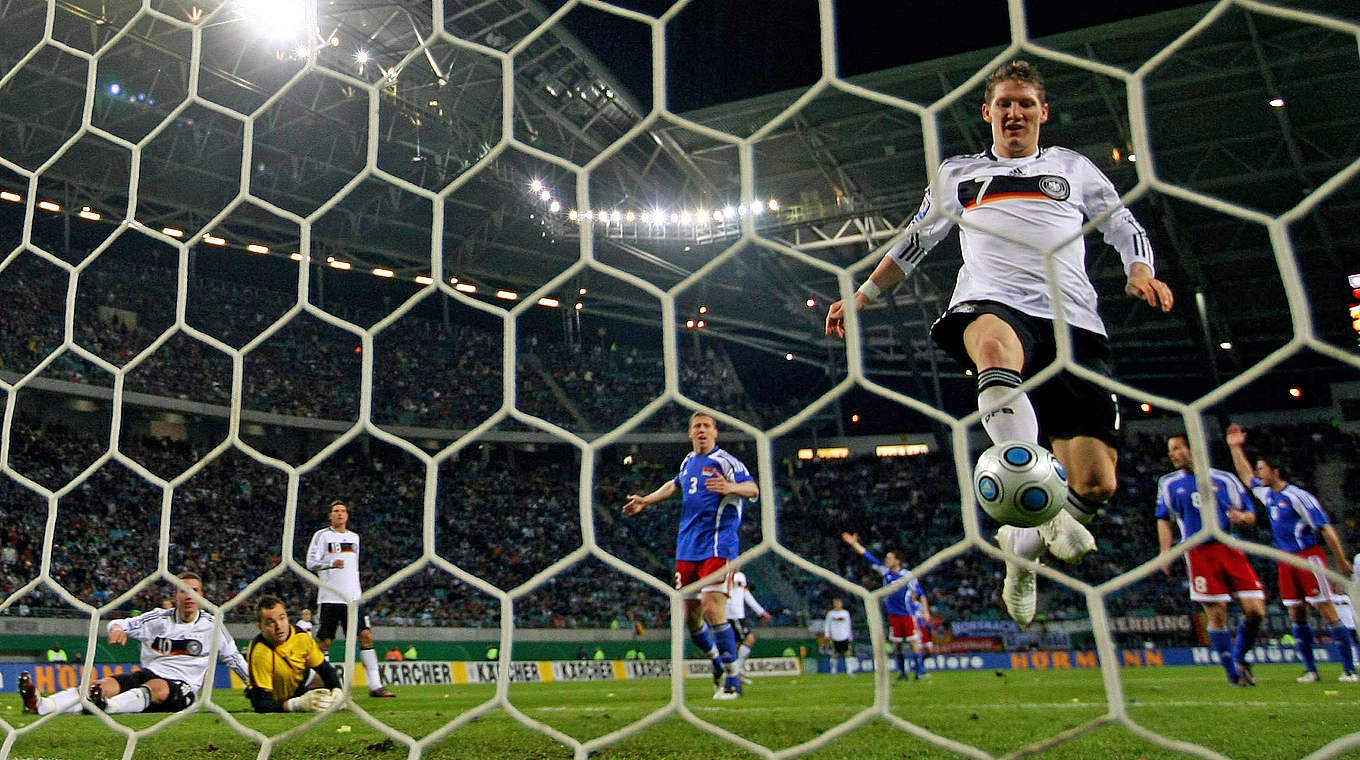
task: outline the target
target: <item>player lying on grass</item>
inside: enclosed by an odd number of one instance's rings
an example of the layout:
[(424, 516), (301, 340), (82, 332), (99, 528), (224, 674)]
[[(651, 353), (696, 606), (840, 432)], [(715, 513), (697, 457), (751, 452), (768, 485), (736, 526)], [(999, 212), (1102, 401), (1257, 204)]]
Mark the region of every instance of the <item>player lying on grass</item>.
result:
[[(308, 633), (297, 630), (290, 622), (286, 606), (282, 600), (273, 596), (263, 596), (257, 604), (257, 623), (260, 633), (250, 644), (247, 657), (250, 674), (246, 694), (256, 712), (312, 712), (328, 710), (333, 704), (343, 703), (344, 695), (338, 672), (327, 660), (316, 642)], [(310, 671), (315, 671), (324, 686), (309, 690), (307, 683)]]

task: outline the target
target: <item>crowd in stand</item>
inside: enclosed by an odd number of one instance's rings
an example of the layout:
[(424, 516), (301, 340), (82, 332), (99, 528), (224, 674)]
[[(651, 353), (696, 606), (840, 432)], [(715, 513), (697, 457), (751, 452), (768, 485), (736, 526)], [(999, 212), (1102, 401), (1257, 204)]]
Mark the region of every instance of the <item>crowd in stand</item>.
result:
[[(500, 329), (435, 321), (412, 313), (374, 334), (373, 420), (379, 424), (465, 430), (480, 423), (502, 405), (503, 341)], [(517, 402), (520, 409), (577, 432), (601, 432), (610, 430), (664, 390), (664, 360), (658, 348), (624, 344), (604, 335), (575, 344), (526, 332), (517, 345)], [(352, 420), (359, 416), (361, 337), (307, 313), (298, 313), (244, 355), (242, 409), (309, 418)], [(173, 325), (175, 276), (173, 268), (126, 264), (102, 266), (99, 260), (79, 274), (74, 321), (73, 342), (117, 367), (125, 366)], [(18, 258), (0, 279), (0, 296), (7, 328), (0, 337), (0, 369), (24, 374), (62, 345), (67, 278), (65, 273), (31, 255)], [(229, 355), (181, 330), (128, 374), (126, 390), (217, 405), (230, 404), (232, 373)], [(295, 293), (192, 277), (186, 300), (186, 325), (234, 348), (244, 348), (297, 305)], [(681, 351), (680, 390), (695, 399), (765, 427), (777, 423), (789, 410), (767, 402), (755, 403), (740, 392), (730, 361), (712, 347)], [(112, 376), (67, 351), (43, 374), (48, 378), (112, 387)], [(385, 314), (358, 306), (339, 309), (346, 320), (364, 326), (377, 323)], [(674, 419), (651, 420), (651, 426), (673, 428)]]

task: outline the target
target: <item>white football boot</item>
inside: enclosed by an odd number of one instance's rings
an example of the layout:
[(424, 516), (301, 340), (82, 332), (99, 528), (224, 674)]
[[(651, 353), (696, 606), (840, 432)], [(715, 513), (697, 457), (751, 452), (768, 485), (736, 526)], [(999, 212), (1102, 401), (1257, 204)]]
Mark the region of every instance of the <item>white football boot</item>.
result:
[[(1007, 561), (1002, 596), (1009, 614), (1021, 626), (1027, 626), (1035, 617), (1037, 593), (1035, 572), (1014, 562)], [(1016, 535), (1021, 529), (1008, 525), (1003, 525), (996, 534), (996, 540), (1001, 549), (1008, 554), (1018, 556), (1015, 551), (1015, 543)]]
[(1067, 510), (1063, 508), (1052, 519), (1038, 527), (1039, 532), (1051, 554), (1059, 559), (1069, 563), (1076, 563), (1083, 557), (1096, 549), (1095, 541), (1089, 530), (1070, 514)]

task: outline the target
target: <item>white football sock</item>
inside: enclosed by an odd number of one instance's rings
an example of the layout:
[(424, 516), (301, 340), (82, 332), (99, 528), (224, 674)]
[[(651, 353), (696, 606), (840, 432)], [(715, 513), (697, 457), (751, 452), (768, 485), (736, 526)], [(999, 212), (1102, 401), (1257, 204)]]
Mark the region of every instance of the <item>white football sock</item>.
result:
[(82, 709), (78, 688), (69, 688), (39, 699), (37, 709), (38, 715), (45, 715), (53, 713), (80, 713)]
[(371, 691), (377, 691), (384, 687), (375, 650), (371, 649), (361, 649), (360, 654), (362, 662), (366, 669), (368, 688)]
[(105, 711), (110, 714), (127, 713), (139, 713), (144, 711), (151, 703), (149, 690), (143, 686), (119, 694), (108, 699), (107, 707)]
[(743, 672), (745, 663), (751, 652), (751, 648), (743, 643), (738, 647), (738, 656), (736, 661), (737, 671), (739, 674)]
[(1015, 393), (1021, 381), (1019, 373), (1001, 368), (990, 368), (979, 372), (978, 408), (982, 416), (982, 425), (994, 443), (1015, 440), (1038, 444), (1039, 428), (1036, 413), (1026, 393)]

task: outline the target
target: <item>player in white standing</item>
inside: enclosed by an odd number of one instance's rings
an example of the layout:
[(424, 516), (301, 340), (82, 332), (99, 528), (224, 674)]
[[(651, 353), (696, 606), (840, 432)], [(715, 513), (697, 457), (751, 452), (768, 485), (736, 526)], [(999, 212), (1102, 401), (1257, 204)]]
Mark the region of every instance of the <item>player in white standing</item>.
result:
[(847, 660), (847, 653), (853, 640), (853, 633), (851, 616), (849, 611), (845, 609), (841, 598), (834, 598), (832, 609), (825, 615), (824, 626), (825, 634), (832, 643), (833, 653), (830, 659), (830, 670), (832, 674), (837, 673), (837, 661), (839, 660), (841, 669), (848, 675), (853, 675), (849, 668)]
[[(1091, 219), (1122, 258), (1128, 294), (1164, 311), (1172, 309), (1173, 294), (1155, 275), (1152, 249), (1146, 232), (1124, 206), (1112, 182), (1085, 156), (1064, 148), (1039, 146), (1040, 128), (1050, 117), (1044, 82), (1037, 69), (1025, 61), (1011, 61), (989, 76), (981, 116), (991, 127), (993, 144), (982, 153), (945, 159), (905, 237), (893, 246), (851, 299), (857, 312), (904, 279), (959, 220), (963, 261), (948, 311), (931, 327), (932, 340), (977, 376), (981, 423), (994, 443), (1011, 440), (1037, 443), (1046, 438), (1070, 475), (1067, 509), (1039, 528), (1001, 527), (996, 538), (1005, 552), (1036, 561), (1047, 551), (1065, 562), (1076, 562), (1096, 547), (1085, 525), (1115, 493), (1119, 415), (1115, 397), (1100, 386), (1065, 372), (1027, 393), (1016, 392), (1019, 385), (1055, 360), (1055, 306), (1046, 273), (1046, 251), (1052, 251), (1057, 276), (1056, 291), (1072, 337), (1074, 359), (1087, 368), (1108, 376), (1109, 339), (1097, 309), (1099, 300), (1085, 268), (1084, 222)], [(1036, 593), (1034, 572), (1009, 561), (1002, 595), (1011, 617), (1027, 625), (1035, 614)], [(826, 321), (826, 333), (844, 337), (846, 301), (832, 303)]]
[(1241, 426), (1234, 424), (1227, 429), (1226, 436), (1238, 477), (1269, 510), (1275, 547), (1304, 559), (1311, 566), (1307, 570), (1282, 562), (1276, 563), (1280, 597), (1290, 616), (1297, 648), (1306, 669), (1298, 682), (1311, 683), (1320, 681), (1313, 650), (1314, 635), (1308, 619), (1308, 606), (1313, 606), (1330, 628), (1343, 669), (1339, 681), (1347, 683), (1360, 683), (1353, 656), (1351, 631), (1343, 624), (1332, 600), (1333, 590), (1326, 576), (1327, 554), (1324, 545), (1331, 550), (1341, 572), (1349, 576), (1353, 569), (1339, 535), (1314, 495), (1288, 481), (1289, 473), (1281, 457), (1274, 455), (1258, 455), (1254, 468), (1245, 451), (1247, 433)]
[[(218, 649), (217, 658), (249, 683), (249, 675), (245, 661), (232, 638), (212, 613), (201, 609), (192, 595), (177, 587), (174, 593), (174, 608), (154, 610), (132, 618), (110, 621), (107, 627), (109, 645), (122, 645), (131, 639), (141, 641), (140, 670), (101, 678), (91, 684), (88, 695), (89, 702), (108, 713), (177, 712), (193, 705), (202, 689), (210, 662), (209, 655), (215, 639)], [(78, 687), (69, 688), (47, 697), (38, 696), (29, 673), (22, 672), (17, 686), (27, 712), (43, 715), (54, 713), (80, 713), (82, 709)], [(202, 580), (196, 573), (184, 572), (178, 576), (187, 587), (202, 597)]]
[(733, 573), (731, 583), (732, 587), (727, 599), (726, 608), (728, 623), (732, 626), (736, 639), (739, 643), (736, 662), (736, 673), (745, 685), (753, 682), (744, 675), (744, 667), (756, 640), (752, 627), (746, 622), (746, 611), (748, 607), (768, 624), (773, 618), (758, 601), (750, 590), (748, 578), (743, 571)]
[[(362, 595), (359, 571), (360, 537), (349, 529), (350, 512), (344, 500), (335, 500), (328, 506), (329, 526), (317, 531), (312, 537), (306, 557), (306, 566), (325, 584), (318, 588), (319, 621), (317, 625), (315, 638), (323, 653), (327, 652), (339, 628), (343, 630), (347, 616), (347, 603), (358, 600)], [(378, 664), (370, 622), (365, 610), (361, 605), (357, 612), (357, 624), (361, 659), (366, 671), (370, 697), (391, 698), (397, 696), (384, 687)]]

